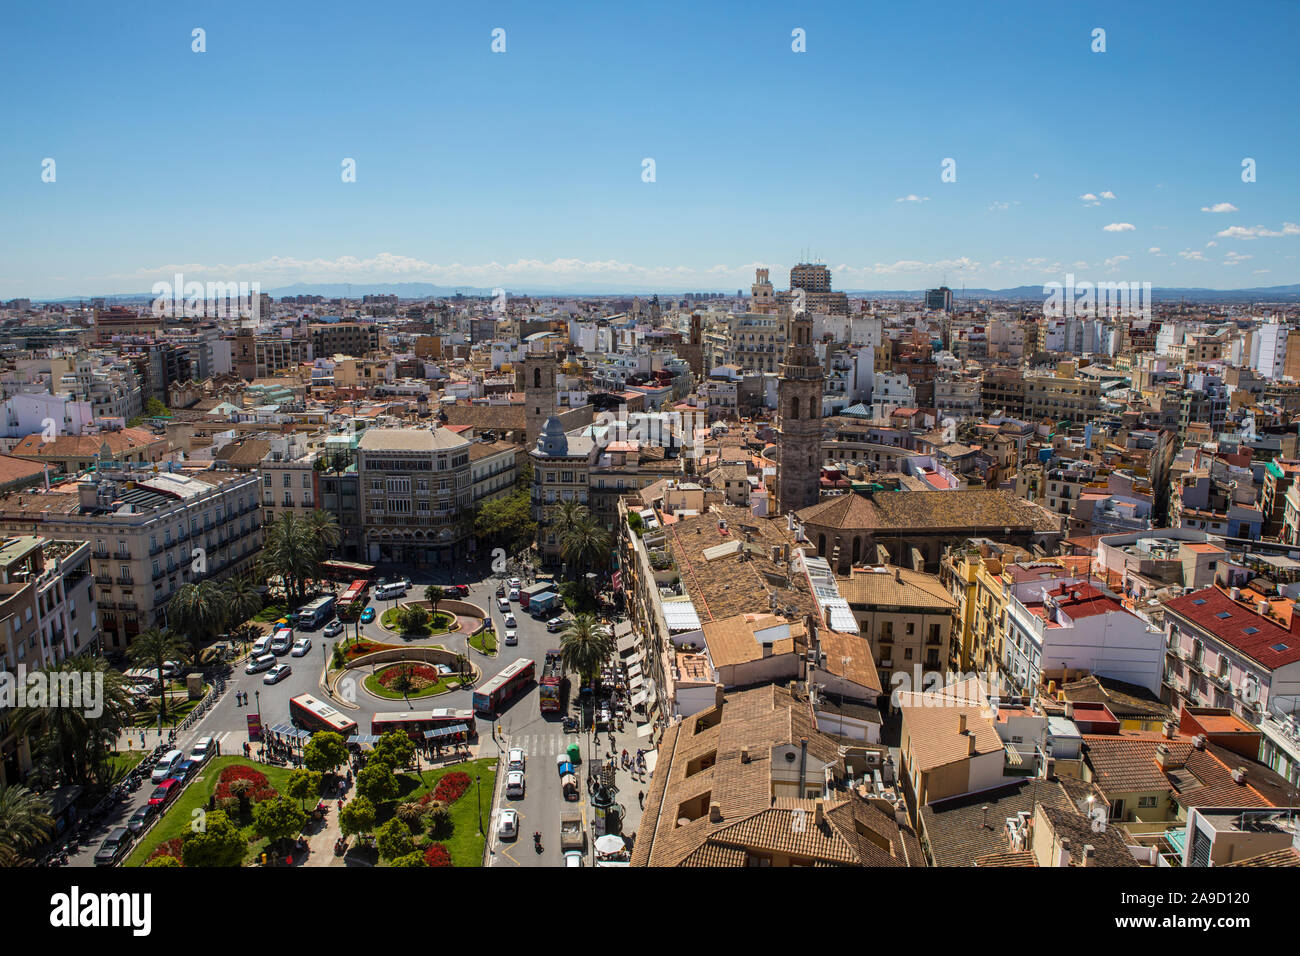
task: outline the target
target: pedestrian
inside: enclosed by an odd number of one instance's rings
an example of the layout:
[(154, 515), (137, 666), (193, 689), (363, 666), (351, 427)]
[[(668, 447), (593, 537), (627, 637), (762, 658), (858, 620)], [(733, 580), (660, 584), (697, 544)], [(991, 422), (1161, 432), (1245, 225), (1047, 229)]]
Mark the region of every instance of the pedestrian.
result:
[(639, 789), (638, 796), (639, 804), (641, 809), (644, 809), (644, 791)]

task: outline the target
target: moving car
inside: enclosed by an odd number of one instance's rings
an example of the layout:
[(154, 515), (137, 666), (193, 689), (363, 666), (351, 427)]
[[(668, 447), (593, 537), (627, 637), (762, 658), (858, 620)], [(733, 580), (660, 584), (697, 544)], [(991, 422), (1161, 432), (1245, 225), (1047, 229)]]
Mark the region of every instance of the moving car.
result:
[(207, 760), (215, 751), (215, 742), (213, 738), (209, 736), (198, 739), (190, 755), (190, 759), (201, 763)]
[(360, 616), (360, 623), (370, 623), (374, 621), (376, 616), (374, 608), (370, 607), (366, 607), (362, 612)]
[(508, 600), (514, 602), (518, 602), (520, 598), (520, 590), (517, 588), (511, 588), (508, 595)]
[(508, 770), (523, 773), (525, 770), (525, 751), (521, 748), (511, 748), (508, 752)]
[(508, 598), (502, 597), (498, 599), (498, 608), (503, 613), (508, 613), (511, 609)]
[(175, 778), (170, 778), (161, 782), (152, 793), (148, 801), (149, 805), (158, 808), (166, 806), (181, 790), (181, 781)]
[(517, 631), (512, 629), (505, 631), (504, 640), (505, 645), (512, 646), (517, 644)]
[(268, 653), (260, 656), (256, 656), (251, 659), (245, 667), (245, 674), (254, 674), (272, 668), (276, 666), (276, 657), (272, 654)]
[(327, 637), (334, 637), (344, 632), (345, 626), (341, 621), (335, 620), (328, 624), (324, 629), (324, 635)]
[(119, 861), (131, 844), (131, 834), (127, 827), (114, 827), (94, 856), (95, 866), (110, 866)]
[(252, 644), (251, 653), (251, 657), (256, 658), (261, 657), (271, 652), (270, 649), (272, 640), (271, 636), (267, 635), (260, 638)]
[(278, 664), (271, 669), (263, 678), (263, 684), (274, 684), (288, 676), (291, 672), (291, 666), (287, 664)]
[(510, 612), (505, 615), (504, 623), (507, 628), (517, 628), (517, 620), (513, 612)]
[(525, 778), (523, 772), (512, 771), (507, 774), (506, 783), (506, 793), (507, 797), (522, 799), (525, 795)]
[(292, 649), (292, 656), (297, 657), (303, 657), (311, 650), (312, 646), (310, 639), (302, 638), (294, 643)]
[(506, 839), (513, 839), (517, 837), (518, 833), (518, 816), (517, 812), (511, 809), (502, 809), (499, 814), (497, 832), (499, 838)]
[(508, 580), (507, 584), (510, 589), (519, 590), (522, 586), (522, 581), (517, 577), (513, 577)]
[(289, 652), (292, 646), (291, 637), (291, 632), (287, 631), (279, 631), (273, 638), (270, 646), (272, 654), (278, 656)]
[(468, 597), (470, 593), (468, 585), (460, 585), (451, 585), (445, 589), (445, 594), (449, 597)]
[(580, 868), (584, 866), (583, 852), (575, 850), (571, 850), (564, 853), (564, 864), (565, 868)]
[(126, 824), (127, 829), (134, 835), (138, 836), (144, 829), (156, 813), (156, 807), (146, 804), (135, 811), (128, 820)]
[(565, 623), (562, 618), (556, 617), (547, 621), (547, 631), (553, 633), (558, 632), (563, 629)]

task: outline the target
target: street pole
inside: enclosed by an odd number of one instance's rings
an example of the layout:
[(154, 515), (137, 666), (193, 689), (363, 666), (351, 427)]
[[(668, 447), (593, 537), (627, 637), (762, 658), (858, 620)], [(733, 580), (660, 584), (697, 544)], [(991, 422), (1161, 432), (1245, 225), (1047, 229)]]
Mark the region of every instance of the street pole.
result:
[(479, 832), (482, 837), (484, 834), (481, 813), (481, 775), (476, 775), (476, 813), (478, 820)]

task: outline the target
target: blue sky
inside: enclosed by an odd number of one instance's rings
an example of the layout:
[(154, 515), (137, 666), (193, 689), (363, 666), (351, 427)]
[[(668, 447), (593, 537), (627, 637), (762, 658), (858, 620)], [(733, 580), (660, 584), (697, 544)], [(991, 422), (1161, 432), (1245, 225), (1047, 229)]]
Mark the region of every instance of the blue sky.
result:
[[(755, 265), (769, 265), (780, 284), (805, 249), (832, 267), (839, 289), (1021, 286), (1075, 275), (1223, 289), (1300, 282), (1300, 152), (1295, 121), (1297, 3), (1252, 4), (869, 3), (258, 3), (222, 2), (10, 5), (0, 19), (0, 56), (6, 135), (0, 147), (0, 297), (146, 291), (160, 277), (259, 281), (265, 289), (298, 281), (660, 290), (749, 288)], [(356, 159), (356, 183), (341, 182), (343, 158)], [(191, 52), (193, 28), (205, 29), (207, 53)], [(491, 52), (492, 29), (506, 30), (506, 53)], [(807, 53), (791, 52), (793, 29), (806, 30)], [(1242, 158), (1256, 160), (1256, 182), (1241, 182)], [(1106, 29), (1106, 53), (1090, 51), (1095, 27)], [(943, 159), (956, 160), (956, 182), (940, 182)], [(645, 157), (655, 159), (655, 182), (641, 181)], [(55, 182), (42, 182), (43, 159), (55, 160)]]

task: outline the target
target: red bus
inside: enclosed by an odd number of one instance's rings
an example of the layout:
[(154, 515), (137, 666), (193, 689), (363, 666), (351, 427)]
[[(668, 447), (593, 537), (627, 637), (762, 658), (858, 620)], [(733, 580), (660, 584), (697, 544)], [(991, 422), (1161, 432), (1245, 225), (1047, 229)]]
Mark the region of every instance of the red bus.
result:
[(563, 710), (566, 703), (568, 681), (564, 674), (561, 650), (547, 650), (545, 658), (545, 662), (541, 679), (539, 683), (539, 707), (541, 713), (559, 712)]
[(371, 719), (371, 734), (377, 736), (392, 730), (403, 730), (418, 740), (423, 740), (423, 732), (431, 730), (443, 730), (458, 726), (466, 727), (464, 734), (469, 738), (476, 737), (476, 717), (471, 709), (437, 708), (424, 711), (417, 710), (375, 713)]
[(338, 605), (339, 609), (346, 608), (354, 602), (363, 599), (370, 585), (369, 581), (365, 579), (359, 579), (351, 582), (347, 590), (343, 592), (338, 601)]
[(327, 704), (310, 695), (300, 695), (290, 699), (290, 717), (294, 726), (314, 732), (323, 731), (330, 731), (338, 733), (346, 738), (357, 733), (357, 723)]
[(359, 579), (369, 580), (373, 578), (376, 570), (374, 565), (334, 560), (323, 561), (320, 566), (322, 576), (329, 580), (354, 582)]
[(535, 675), (535, 664), (532, 659), (520, 658), (508, 666), (494, 677), (473, 692), (473, 709), (480, 714), (493, 715), (504, 704), (512, 699), (531, 684)]

